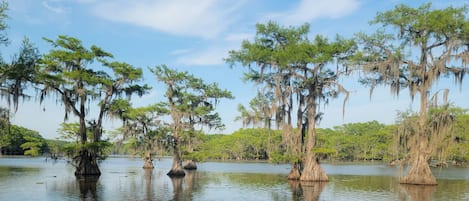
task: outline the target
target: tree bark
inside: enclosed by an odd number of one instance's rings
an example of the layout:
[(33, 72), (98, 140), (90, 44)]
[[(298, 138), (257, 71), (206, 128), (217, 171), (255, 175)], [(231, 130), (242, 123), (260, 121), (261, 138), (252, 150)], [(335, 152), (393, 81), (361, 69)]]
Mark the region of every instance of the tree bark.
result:
[(147, 151), (146, 157), (144, 159), (144, 163), (143, 168), (146, 169), (153, 169), (154, 167), (153, 163), (151, 162), (153, 161), (151, 156), (151, 152), (149, 151)]
[(196, 163), (192, 160), (186, 160), (183, 166), (184, 169), (189, 170), (196, 170), (197, 168), (197, 167)]
[(300, 172), (299, 164), (296, 162), (292, 164), (292, 167), (290, 172), (288, 176), (288, 179), (291, 180), (299, 180), (301, 175)]
[(313, 103), (308, 112), (308, 136), (306, 150), (306, 157), (304, 161), (304, 167), (300, 179), (302, 181), (328, 181), (328, 177), (320, 165), (316, 156), (313, 151), (315, 144), (316, 134), (315, 125), (316, 107)]
[(432, 173), (429, 165), (428, 160), (429, 154), (427, 150), (428, 145), (428, 141), (425, 137), (420, 137), (419, 144), (415, 151), (414, 151), (411, 163), (411, 168), (405, 177), (400, 178), (400, 183), (405, 184), (428, 185), (437, 185), (436, 179)]
[(432, 173), (428, 161), (430, 153), (429, 148), (429, 132), (426, 128), (427, 110), (427, 90), (421, 87), (420, 92), (421, 97), (420, 102), (420, 107), (419, 122), (417, 132), (415, 138), (416, 145), (411, 147), (411, 168), (406, 176), (405, 176), (400, 179), (400, 183), (406, 184), (427, 185), (437, 185), (436, 179)]
[(183, 177), (185, 176), (185, 172), (183, 168), (182, 167), (182, 163), (179, 151), (179, 148), (177, 144), (173, 147), (173, 162), (171, 170), (166, 174), (170, 177)]
[(317, 161), (317, 157), (315, 155), (312, 151), (308, 151), (306, 158), (304, 165), (305, 164), (303, 171), (300, 178), (301, 181), (312, 181), (323, 182), (328, 181), (328, 177), (325, 172)]
[(76, 165), (75, 176), (79, 177), (86, 176), (100, 176), (101, 173), (98, 166), (96, 154), (86, 149), (82, 149), (79, 153), (74, 159), (74, 161)]

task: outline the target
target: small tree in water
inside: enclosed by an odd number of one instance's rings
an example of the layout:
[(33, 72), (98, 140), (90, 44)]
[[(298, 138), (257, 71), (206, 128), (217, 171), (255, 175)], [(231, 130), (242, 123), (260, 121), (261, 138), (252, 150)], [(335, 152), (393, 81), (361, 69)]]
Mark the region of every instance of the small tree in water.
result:
[(139, 152), (144, 160), (143, 169), (154, 169), (153, 160), (153, 153), (159, 146), (162, 147), (161, 142), (165, 139), (167, 127), (160, 118), (161, 117), (169, 113), (167, 106), (163, 103), (158, 103), (143, 107), (132, 108), (127, 100), (117, 99), (111, 105), (110, 109), (112, 114), (123, 121), (123, 126), (118, 129), (119, 134), (123, 135), (123, 140), (129, 139), (128, 143), (133, 144), (137, 152)]
[[(372, 90), (375, 86), (380, 84), (389, 85), (393, 94), (399, 95), (402, 89), (408, 89), (412, 100), (416, 95), (420, 95), (420, 108), (417, 121), (411, 125), (414, 133), (413, 142), (411, 148), (411, 168), (406, 176), (401, 178), (400, 183), (431, 185), (437, 185), (436, 180), (429, 167), (428, 161), (431, 151), (431, 141), (433, 137), (437, 136), (435, 131), (428, 121), (428, 107), (430, 103), (430, 95), (433, 84), (442, 76), (453, 75), (457, 84), (461, 84), (465, 73), (468, 72), (469, 56), (469, 22), (466, 15), (468, 11), (467, 7), (457, 8), (450, 7), (438, 10), (431, 10), (431, 4), (425, 4), (416, 9), (403, 5), (398, 5), (392, 10), (378, 14), (372, 22), (374, 24), (381, 24), (384, 28), (371, 35), (357, 34), (363, 48), (358, 56), (360, 65), (367, 76), (362, 79), (363, 83), (370, 85)], [(395, 28), (396, 34), (387, 34), (387, 27)]]
[(218, 113), (214, 112), (216, 106), (221, 98), (234, 98), (229, 91), (220, 89), (216, 83), (210, 84), (206, 84), (202, 79), (195, 77), (187, 72), (179, 72), (163, 65), (150, 69), (155, 75), (159, 81), (163, 82), (166, 86), (166, 91), (165, 95), (168, 101), (169, 111), (172, 121), (172, 126), (173, 137), (172, 141), (173, 151), (173, 162), (171, 170), (168, 172), (168, 176), (174, 177), (186, 176), (182, 166), (181, 145), (183, 139), (183, 135), (190, 135), (194, 133), (196, 125), (201, 126), (207, 126), (210, 128), (223, 128)]

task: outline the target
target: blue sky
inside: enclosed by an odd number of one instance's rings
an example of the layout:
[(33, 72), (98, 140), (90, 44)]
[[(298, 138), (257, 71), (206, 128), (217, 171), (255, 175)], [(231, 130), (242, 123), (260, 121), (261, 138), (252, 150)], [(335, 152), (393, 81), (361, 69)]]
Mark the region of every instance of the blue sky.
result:
[[(9, 4), (8, 35), (11, 42), (7, 47), (0, 47), (3, 58), (8, 60), (18, 48), (23, 37), (28, 37), (44, 55), (52, 48), (42, 40), (42, 37), (54, 39), (59, 35), (66, 35), (78, 38), (87, 46), (94, 44), (113, 54), (116, 60), (126, 62), (145, 70), (145, 82), (153, 86), (153, 91), (141, 98), (132, 99), (135, 106), (143, 106), (161, 100), (164, 93), (152, 74), (147, 71), (147, 67), (165, 64), (170, 67), (188, 71), (210, 82), (218, 82), (220, 86), (233, 92), (235, 100), (223, 100), (218, 109), (227, 127), (223, 133), (229, 133), (240, 128), (242, 123), (232, 121), (238, 114), (236, 110), (238, 104), (247, 104), (257, 91), (253, 84), (240, 81), (244, 69), (240, 66), (230, 67), (222, 61), (230, 50), (239, 49), (242, 40), (251, 39), (255, 33), (255, 24), (272, 20), (286, 26), (294, 26), (306, 23), (311, 23), (311, 38), (318, 33), (331, 38), (338, 34), (349, 38), (359, 31), (369, 32), (375, 29), (367, 23), (379, 12), (392, 9), (396, 4), (404, 3), (417, 6), (428, 1), (408, 1), (390, 0), (386, 1), (366, 0), (297, 0), (293, 1), (245, 0), (143, 0), (136, 1), (122, 0), (6, 0)], [(342, 117), (342, 99), (335, 100), (322, 110), (325, 114), (319, 127), (330, 127), (346, 123), (376, 120), (387, 124), (394, 123), (396, 110), (417, 109), (416, 104), (411, 102), (405, 91), (398, 97), (391, 96), (388, 88), (378, 88), (370, 101), (368, 89), (358, 85), (355, 78), (347, 78), (342, 81), (352, 93), (346, 107), (346, 114)], [(41, 106), (33, 99), (22, 104), (13, 119), (14, 123), (38, 131), (47, 138), (55, 138), (58, 126), (63, 120), (62, 106), (51, 99)], [(461, 107), (469, 108), (467, 80), (463, 84), (462, 90), (452, 87), (452, 81), (443, 79), (434, 88), (451, 88), (449, 100)], [(465, 0), (432, 1), (434, 8), (465, 5)], [(114, 128), (120, 126), (119, 120), (107, 122), (106, 128)], [(7, 104), (2, 99), (1, 104)]]

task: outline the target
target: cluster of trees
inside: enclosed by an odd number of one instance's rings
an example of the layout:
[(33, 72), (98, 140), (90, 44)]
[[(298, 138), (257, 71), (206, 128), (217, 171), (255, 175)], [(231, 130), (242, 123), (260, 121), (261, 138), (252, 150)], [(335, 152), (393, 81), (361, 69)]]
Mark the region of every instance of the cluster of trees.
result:
[[(334, 128), (317, 128), (317, 141), (314, 151), (321, 160), (332, 161), (376, 161), (387, 162), (394, 165), (396, 161), (404, 160), (409, 153), (406, 146), (406, 142), (399, 131), (399, 124), (387, 125), (374, 121), (359, 123), (351, 123), (333, 127)], [(282, 138), (281, 130), (275, 130), (263, 128), (259, 125), (254, 128), (249, 128), (241, 129), (229, 135), (206, 135), (200, 136), (200, 145), (196, 147), (194, 152), (185, 156), (199, 161), (210, 160), (267, 160), (273, 163), (283, 163), (289, 161), (286, 147)], [(451, 108), (454, 112), (454, 123), (450, 130), (443, 135), (443, 139), (436, 142), (432, 146), (439, 147), (430, 154), (430, 161), (433, 161), (434, 165), (441, 165), (449, 161), (459, 165), (466, 164), (469, 160), (469, 115), (466, 111), (459, 108)], [(404, 116), (408, 120), (413, 120), (417, 116)]]
[[(392, 10), (380, 13), (370, 23), (383, 26), (372, 34), (358, 33), (350, 40), (338, 35), (333, 41), (319, 34), (310, 40), (308, 23), (298, 27), (283, 27), (274, 22), (256, 25), (256, 34), (253, 40), (244, 40), (239, 50), (231, 50), (226, 61), (231, 65), (241, 64), (247, 68), (245, 80), (255, 83), (259, 90), (258, 96), (250, 103), (250, 107), (239, 106), (240, 118), (244, 125), (261, 125), (267, 133), (256, 130), (242, 130), (229, 137), (221, 136), (199, 137), (204, 129), (222, 129), (224, 125), (215, 110), (221, 99), (233, 98), (230, 92), (219, 88), (216, 83), (207, 83), (187, 72), (180, 72), (163, 65), (148, 69), (156, 76), (156, 81), (165, 87), (165, 101), (144, 107), (134, 108), (131, 103), (132, 96), (145, 94), (150, 88), (142, 82), (142, 69), (123, 62), (115, 61), (111, 54), (96, 46), (85, 47), (79, 39), (61, 35), (55, 40), (44, 38), (53, 48), (46, 54), (41, 56), (29, 40), (25, 39), (19, 53), (10, 63), (2, 61), (0, 67), (0, 94), (8, 103), (8, 107), (17, 110), (19, 100), (30, 98), (25, 92), (30, 85), (35, 89), (41, 102), (48, 97), (53, 97), (64, 106), (65, 120), (72, 114), (79, 119), (71, 135), (77, 137), (73, 155), (76, 176), (100, 174), (97, 161), (109, 144), (103, 140), (103, 119), (107, 117), (121, 119), (123, 125), (119, 132), (121, 141), (142, 154), (145, 160), (144, 167), (152, 168), (152, 154), (157, 148), (168, 147), (173, 151), (173, 165), (168, 176), (184, 176), (182, 161), (184, 156), (188, 159), (209, 157), (242, 159), (246, 158), (284, 160), (292, 164), (289, 179), (308, 181), (328, 181), (327, 176), (317, 161), (321, 158), (337, 158), (342, 160), (408, 159), (412, 168), (400, 182), (415, 184), (437, 184), (430, 170), (428, 161), (436, 153), (465, 153), (464, 137), (447, 137), (459, 120), (454, 117), (465, 113), (452, 109), (447, 102), (448, 90), (434, 91), (433, 86), (436, 81), (444, 76), (452, 76), (459, 86), (468, 70), (469, 52), (469, 21), (466, 15), (468, 7), (433, 10), (430, 3), (416, 8), (399, 5)], [(360, 72), (360, 82), (373, 89), (379, 85), (389, 86), (393, 95), (398, 95), (406, 88), (412, 98), (420, 98), (420, 110), (416, 113), (409, 112), (401, 114), (395, 128), (372, 122), (339, 126), (331, 130), (315, 129), (322, 116), (321, 106), (326, 105), (331, 99), (343, 98), (345, 104), (349, 95), (349, 90), (338, 81), (356, 71)], [(396, 129), (398, 134), (392, 156), (387, 155), (383, 150), (392, 137), (389, 131)], [(7, 5), (3, 3), (0, 7), (0, 31), (6, 28), (5, 22)], [(218, 149), (218, 153), (203, 154), (207, 148)], [(189, 160), (186, 164), (188, 168), (196, 168), (194, 161)], [(0, 43), (6, 43), (8, 39), (5, 35), (0, 35)], [(89, 112), (92, 107), (98, 109), (95, 117)], [(251, 138), (257, 134), (264, 137), (264, 141)], [(224, 149), (223, 143), (231, 145), (230, 149)], [(443, 101), (437, 97), (443, 92)], [(448, 144), (456, 144), (448, 149)]]
[[(68, 154), (72, 159), (76, 176), (100, 175), (97, 159), (101, 158), (109, 144), (106, 140), (102, 140), (103, 132), (103, 122), (105, 118), (116, 118), (122, 120), (123, 125), (120, 131), (123, 141), (142, 147), (139, 151), (145, 152), (145, 168), (152, 168), (152, 149), (161, 143), (172, 148), (174, 157), (173, 167), (167, 175), (174, 176), (185, 176), (182, 167), (181, 148), (183, 143), (190, 153), (194, 137), (205, 127), (219, 129), (224, 127), (219, 116), (215, 111), (216, 105), (224, 98), (233, 98), (230, 92), (219, 88), (216, 83), (205, 83), (202, 79), (195, 77), (187, 72), (181, 72), (169, 68), (164, 65), (149, 69), (155, 74), (156, 80), (166, 86), (166, 101), (145, 107), (133, 108), (131, 102), (131, 97), (141, 96), (150, 90), (149, 86), (143, 83), (142, 70), (127, 63), (114, 60), (113, 55), (96, 46), (85, 47), (80, 40), (69, 36), (60, 35), (56, 40), (45, 38), (43, 39), (53, 47), (48, 53), (41, 55), (31, 42), (25, 39), (18, 55), (10, 64), (1, 60), (0, 71), (0, 94), (8, 103), (9, 108), (14, 107), (14, 113), (18, 108), (19, 99), (26, 99), (30, 97), (26, 92), (29, 86), (36, 90), (37, 98), (41, 103), (48, 97), (55, 98), (64, 108), (64, 121), (68, 120), (71, 115), (75, 116), (79, 122), (75, 124), (64, 124), (61, 131), (65, 136), (76, 140), (73, 146), (68, 146)], [(3, 2), (0, 6), (0, 31), (4, 30), (6, 26), (4, 21), (6, 17), (7, 3)], [(10, 130), (10, 123), (2, 124), (2, 130)], [(5, 35), (0, 35), (0, 42), (6, 43), (7, 39)], [(170, 121), (161, 121), (162, 116), (168, 116)], [(23, 146), (32, 147), (33, 141)], [(195, 163), (190, 162), (191, 168), (196, 168)], [(6, 134), (2, 133), (2, 145)], [(91, 109), (97, 113), (90, 113)]]
[[(345, 39), (339, 36), (333, 41), (319, 35), (312, 40), (308, 39), (308, 24), (298, 27), (282, 27), (273, 22), (257, 25), (257, 31), (253, 41), (244, 40), (240, 50), (230, 51), (227, 61), (232, 65), (239, 63), (248, 68), (245, 79), (258, 85), (261, 94), (270, 94), (271, 98), (267, 108), (255, 108), (251, 113), (244, 106), (239, 107), (244, 124), (253, 122), (253, 117), (269, 121), (273, 118), (277, 128), (281, 128), (287, 152), (291, 155), (292, 168), (288, 179), (308, 181), (328, 181), (327, 176), (318, 163), (317, 146), (317, 133), (315, 128), (317, 120), (321, 118), (320, 105), (343, 94), (345, 102), (348, 98), (348, 90), (336, 81), (342, 76), (346, 76), (355, 71), (360, 71), (360, 82), (370, 87), (372, 93), (374, 88), (379, 85), (390, 86), (392, 94), (398, 95), (407, 88), (412, 99), (418, 97), (420, 101), (420, 108), (417, 114), (410, 114), (411, 118), (403, 118), (398, 127), (404, 149), (408, 151), (411, 167), (407, 175), (401, 178), (400, 183), (436, 185), (436, 180), (431, 171), (428, 162), (435, 149), (440, 149), (434, 144), (442, 140), (454, 122), (453, 113), (449, 109), (447, 101), (448, 90), (434, 91), (433, 87), (435, 82), (444, 76), (453, 76), (456, 84), (461, 86), (464, 75), (468, 72), (469, 50), (469, 21), (466, 16), (467, 7), (432, 10), (430, 2), (414, 9), (405, 5), (398, 5), (392, 10), (380, 13), (370, 23), (382, 26), (374, 34), (357, 33), (353, 39)], [(443, 92), (443, 104), (437, 97)], [(330, 63), (335, 63), (334, 68), (328, 68)]]

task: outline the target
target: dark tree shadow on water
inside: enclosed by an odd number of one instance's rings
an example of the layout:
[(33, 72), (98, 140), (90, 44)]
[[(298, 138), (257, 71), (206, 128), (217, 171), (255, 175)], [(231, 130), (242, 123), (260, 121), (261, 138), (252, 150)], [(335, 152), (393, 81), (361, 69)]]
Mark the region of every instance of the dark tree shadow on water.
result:
[(81, 200), (90, 200), (95, 201), (99, 200), (97, 192), (97, 184), (99, 177), (93, 176), (87, 176), (85, 177), (77, 177), (77, 181), (79, 188), (80, 196)]
[(436, 189), (436, 185), (414, 185), (404, 184), (400, 184), (401, 189), (404, 189), (404, 191), (406, 195), (403, 199), (401, 197), (401, 200), (418, 201), (430, 201), (432, 197), (432, 196)]
[(327, 182), (312, 182), (292, 181), (293, 180), (289, 181), (289, 182), (292, 193), (292, 200), (297, 201), (304, 201), (302, 200), (309, 201), (318, 201), (320, 197), (321, 192), (322, 192), (327, 184)]

